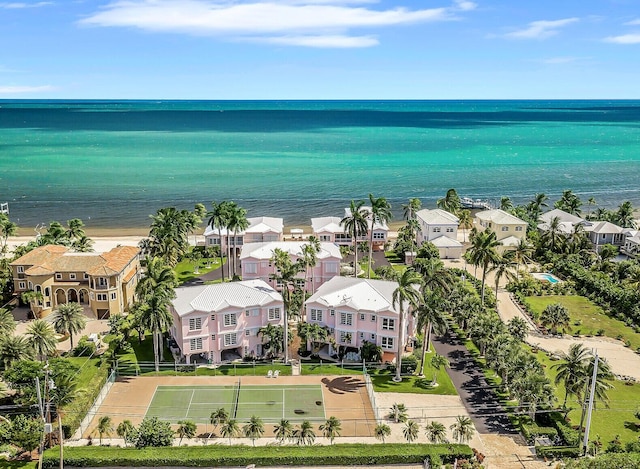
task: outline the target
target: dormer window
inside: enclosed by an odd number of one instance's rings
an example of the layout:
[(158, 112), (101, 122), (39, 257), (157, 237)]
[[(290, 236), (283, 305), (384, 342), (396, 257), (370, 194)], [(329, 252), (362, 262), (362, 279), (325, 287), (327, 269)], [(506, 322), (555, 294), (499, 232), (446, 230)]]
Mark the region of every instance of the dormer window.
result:
[(55, 275), (55, 279), (58, 280), (62, 280), (62, 274), (60, 273), (56, 273)]

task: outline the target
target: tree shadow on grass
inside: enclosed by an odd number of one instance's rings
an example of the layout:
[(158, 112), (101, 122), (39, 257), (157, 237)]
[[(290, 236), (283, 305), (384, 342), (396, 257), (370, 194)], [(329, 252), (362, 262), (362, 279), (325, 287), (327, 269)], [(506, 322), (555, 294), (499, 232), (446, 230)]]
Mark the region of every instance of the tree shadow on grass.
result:
[(640, 432), (640, 424), (636, 422), (629, 421), (625, 421), (624, 424), (624, 426), (625, 428), (635, 432)]

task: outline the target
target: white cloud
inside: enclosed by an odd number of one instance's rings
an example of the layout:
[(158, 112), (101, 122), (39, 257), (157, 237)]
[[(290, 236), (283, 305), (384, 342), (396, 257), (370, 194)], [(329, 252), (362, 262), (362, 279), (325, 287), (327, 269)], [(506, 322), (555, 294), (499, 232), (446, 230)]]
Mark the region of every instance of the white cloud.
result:
[(632, 25), (630, 26), (640, 25), (640, 18), (624, 23), (624, 25)]
[(505, 35), (507, 38), (522, 39), (545, 39), (557, 34), (559, 29), (565, 26), (578, 22), (579, 18), (567, 18), (565, 19), (549, 21), (544, 20), (531, 22), (526, 28), (514, 31)]
[(21, 2), (0, 2), (0, 9), (16, 9), (35, 8), (50, 5), (54, 3), (46, 1), (44, 2), (29, 3)]
[(447, 7), (413, 10), (403, 7), (376, 10), (365, 6), (371, 0), (242, 0), (236, 1), (210, 0), (122, 0), (113, 2), (101, 10), (80, 21), (82, 25), (109, 27), (130, 27), (155, 32), (166, 32), (223, 37), (238, 40), (315, 47), (367, 47), (379, 44), (373, 35), (351, 35), (350, 30), (354, 28), (377, 28), (411, 24), (454, 20), (458, 11), (475, 9), (475, 4), (469, 1), (457, 0), (454, 5)]
[(49, 91), (54, 89), (51, 85), (37, 86), (4, 86), (0, 85), (0, 94), (11, 94), (32, 93), (36, 93)]
[(605, 42), (628, 45), (631, 44), (640, 44), (640, 32), (635, 34), (629, 34), (617, 36), (608, 37), (604, 39)]

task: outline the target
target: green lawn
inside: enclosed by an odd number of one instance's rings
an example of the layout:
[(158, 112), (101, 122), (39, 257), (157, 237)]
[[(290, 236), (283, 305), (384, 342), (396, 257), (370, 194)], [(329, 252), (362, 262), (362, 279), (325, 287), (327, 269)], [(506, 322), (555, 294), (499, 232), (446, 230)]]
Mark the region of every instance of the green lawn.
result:
[[(149, 332), (144, 335), (144, 340), (140, 342), (135, 332), (128, 340), (131, 346), (132, 350), (118, 355), (118, 368), (120, 373), (125, 374), (135, 374), (136, 370), (140, 371), (139, 363), (144, 362), (154, 362), (153, 343), (152, 336)], [(165, 345), (164, 354), (164, 363), (174, 364), (173, 356)]]
[[(640, 422), (634, 417), (634, 411), (640, 403), (640, 383), (628, 385), (621, 381), (613, 381), (614, 387), (607, 392), (609, 399), (608, 408), (602, 403), (598, 403), (592, 417), (590, 436), (592, 440), (599, 434), (605, 449), (609, 441), (613, 439), (616, 434), (620, 434), (621, 440), (624, 443), (637, 440), (640, 436)], [(557, 374), (553, 366), (561, 361), (550, 359), (545, 352), (540, 351), (535, 355), (545, 368), (546, 375), (553, 381)], [(569, 397), (568, 406), (574, 409), (569, 414), (570, 423), (577, 426), (580, 422), (581, 410), (575, 398)], [(561, 384), (555, 387), (555, 392), (558, 402), (558, 406), (561, 406), (564, 399), (564, 386)]]
[(325, 362), (321, 363), (305, 363), (303, 360), (302, 365), (302, 375), (360, 375), (363, 373), (362, 366), (361, 364), (345, 365), (344, 367), (339, 364), (330, 363)]
[(437, 373), (437, 386), (433, 387), (431, 386), (434, 370), (428, 360), (425, 364), (424, 377), (420, 377), (415, 375), (408, 376), (404, 376), (401, 382), (397, 383), (393, 381), (394, 373), (386, 370), (377, 370), (370, 373), (375, 392), (391, 392), (440, 395), (456, 395), (458, 394), (450, 378), (445, 369), (440, 369)]
[(209, 260), (205, 259), (201, 259), (199, 262), (199, 274), (194, 274), (194, 264), (192, 260), (185, 259), (178, 263), (174, 268), (179, 285), (186, 282), (221, 267), (220, 258), (216, 257)]
[(539, 314), (550, 304), (559, 303), (563, 305), (569, 310), (570, 320), (570, 324), (566, 331), (569, 334), (588, 335), (595, 336), (598, 330), (604, 330), (604, 335), (611, 338), (623, 337), (623, 340), (628, 339), (631, 343), (632, 350), (637, 350), (640, 345), (640, 335), (634, 331), (623, 322), (606, 315), (601, 308), (593, 303), (587, 298), (580, 296), (567, 296), (553, 295), (551, 296), (534, 296), (526, 297), (526, 300), (533, 312)]

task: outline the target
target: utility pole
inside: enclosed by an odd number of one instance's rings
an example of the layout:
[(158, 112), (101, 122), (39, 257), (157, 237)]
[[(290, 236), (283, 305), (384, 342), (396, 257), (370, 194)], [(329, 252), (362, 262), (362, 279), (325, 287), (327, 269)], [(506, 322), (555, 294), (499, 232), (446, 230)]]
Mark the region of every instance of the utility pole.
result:
[(588, 407), (586, 421), (584, 438), (583, 443), (583, 455), (587, 455), (588, 449), (589, 436), (591, 420), (594, 402), (596, 381), (598, 365), (599, 358), (596, 350), (595, 354), (593, 372), (591, 380), (591, 386)]

